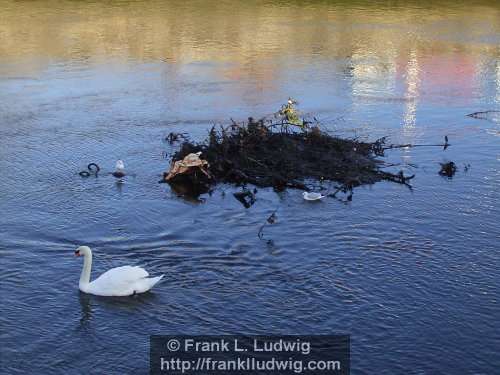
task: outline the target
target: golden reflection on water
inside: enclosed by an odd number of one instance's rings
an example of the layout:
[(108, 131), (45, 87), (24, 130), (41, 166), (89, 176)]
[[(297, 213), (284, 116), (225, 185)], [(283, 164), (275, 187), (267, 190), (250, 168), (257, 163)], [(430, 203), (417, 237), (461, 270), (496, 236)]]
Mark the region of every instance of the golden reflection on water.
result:
[[(166, 62), (181, 66), (191, 62), (220, 62), (228, 64), (215, 72), (219, 79), (240, 82), (251, 81), (256, 90), (264, 91), (280, 85), (276, 81), (286, 79), (287, 71), (296, 71), (321, 62), (321, 69), (311, 68), (314, 73), (331, 79), (333, 70), (348, 69), (353, 104), (388, 96), (405, 103), (402, 127), (410, 132), (415, 125), (417, 108), (422, 92), (444, 98), (450, 94), (470, 98), (477, 96), (477, 90), (483, 90), (500, 103), (500, 36), (500, 4), (496, 1), (475, 2), (473, 6), (466, 1), (425, 2), (419, 1), (396, 2), (256, 1), (79, 1), (22, 1), (0, 0), (0, 77), (16, 77), (38, 73), (55, 63), (68, 62), (85, 65), (111, 64), (131, 61), (148, 62)], [(244, 95), (236, 89), (233, 95)]]
[(414, 55), (418, 50), (434, 54), (448, 52), (473, 55), (478, 49), (498, 53), (498, 35), (500, 31), (500, 6), (494, 1), (472, 6), (465, 2), (446, 2), (439, 5), (418, 2), (389, 6), (385, 3), (355, 2), (350, 3), (265, 1), (251, 2), (216, 1), (106, 1), (102, 2), (76, 1), (11, 1), (0, 0), (0, 58), (16, 60), (26, 58), (97, 59), (115, 56), (145, 60), (231, 60), (237, 58), (250, 62), (267, 56), (280, 55), (325, 56), (363, 58), (374, 55), (380, 58), (378, 70), (394, 64), (397, 57)]
[(500, 61), (498, 61), (496, 67), (496, 100), (497, 104), (500, 104)]

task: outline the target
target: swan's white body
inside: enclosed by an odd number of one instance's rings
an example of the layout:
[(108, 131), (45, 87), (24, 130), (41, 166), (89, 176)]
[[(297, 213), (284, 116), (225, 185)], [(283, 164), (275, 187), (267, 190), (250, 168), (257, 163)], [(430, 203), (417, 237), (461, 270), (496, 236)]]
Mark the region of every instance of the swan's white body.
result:
[(312, 201), (319, 200), (326, 197), (326, 196), (316, 192), (303, 192), (303, 197), (305, 200)]
[(149, 290), (163, 278), (163, 275), (156, 277), (148, 277), (149, 273), (141, 267), (135, 266), (126, 266), (118, 267), (108, 270), (92, 282), (90, 280), (92, 260), (92, 253), (89, 247), (85, 246), (81, 246), (75, 251), (75, 255), (79, 256), (84, 255), (84, 263), (79, 283), (79, 288), (82, 292), (100, 296), (128, 296), (149, 291)]

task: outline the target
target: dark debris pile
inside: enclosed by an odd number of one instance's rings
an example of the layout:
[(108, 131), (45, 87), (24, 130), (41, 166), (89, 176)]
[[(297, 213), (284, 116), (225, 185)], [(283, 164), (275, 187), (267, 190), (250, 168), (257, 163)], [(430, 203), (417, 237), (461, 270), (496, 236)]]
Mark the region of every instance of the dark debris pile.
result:
[(172, 164), (192, 153), (201, 152), (200, 158), (209, 162), (209, 174), (196, 172), (180, 175), (169, 181), (172, 185), (183, 185), (196, 193), (207, 191), (214, 183), (230, 183), (239, 185), (252, 184), (259, 187), (273, 187), (277, 192), (288, 188), (309, 190), (307, 183), (311, 180), (332, 181), (338, 184), (340, 189), (346, 191), (360, 185), (371, 184), (383, 180), (387, 180), (407, 185), (412, 176), (405, 176), (402, 172), (394, 174), (381, 170), (384, 164), (380, 157), (384, 156), (385, 142), (384, 138), (371, 143), (352, 139), (345, 139), (330, 135), (315, 126), (299, 126), (283, 123), (267, 123), (263, 120), (256, 121), (251, 118), (244, 124), (233, 124), (226, 128), (212, 128), (206, 141), (202, 143), (183, 142), (179, 151), (173, 155)]

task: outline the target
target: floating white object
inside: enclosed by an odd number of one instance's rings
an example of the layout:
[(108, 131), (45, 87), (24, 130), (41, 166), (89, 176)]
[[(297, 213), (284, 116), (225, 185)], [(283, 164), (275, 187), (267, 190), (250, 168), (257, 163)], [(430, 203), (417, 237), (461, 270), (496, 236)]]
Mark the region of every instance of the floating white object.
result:
[(314, 201), (319, 200), (325, 197), (327, 197), (326, 196), (316, 192), (303, 192), (303, 198), (308, 201)]
[(163, 278), (164, 275), (150, 278), (148, 272), (142, 268), (137, 266), (124, 266), (111, 269), (104, 273), (92, 282), (90, 282), (90, 278), (92, 261), (92, 254), (91, 249), (87, 246), (80, 246), (75, 252), (75, 256), (84, 256), (84, 263), (79, 283), (79, 289), (85, 293), (101, 296), (128, 296), (141, 293), (148, 291)]
[(120, 179), (124, 177), (125, 175), (125, 168), (124, 163), (122, 160), (118, 160), (116, 163), (115, 167), (115, 171), (111, 174), (115, 177)]
[(124, 171), (125, 168), (124, 163), (122, 160), (118, 160), (115, 167), (117, 171)]

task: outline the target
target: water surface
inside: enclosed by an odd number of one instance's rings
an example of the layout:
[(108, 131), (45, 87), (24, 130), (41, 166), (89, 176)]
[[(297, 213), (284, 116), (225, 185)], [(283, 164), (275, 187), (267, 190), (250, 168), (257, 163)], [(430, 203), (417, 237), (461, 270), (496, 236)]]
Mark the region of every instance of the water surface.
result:
[[(5, 374), (102, 374), (147, 373), (149, 334), (318, 334), (351, 333), (353, 374), (496, 373), (500, 361), (499, 287), (500, 261), (500, 126), (497, 115), (482, 120), (465, 116), (472, 111), (500, 110), (500, 8), (496, 1), (462, 2), (191, 1), (0, 1), (0, 227), (1, 369)], [(415, 176), (413, 190), (387, 182), (356, 189), (351, 204), (330, 200), (308, 205), (297, 190), (280, 194), (260, 189), (257, 203), (246, 211), (232, 196), (231, 186), (220, 186), (202, 203), (187, 202), (157, 182), (175, 149), (162, 140), (170, 131), (182, 131), (201, 141), (212, 124), (272, 114), (290, 96), (299, 100), (301, 110), (320, 119), (326, 128), (339, 134), (372, 140), (387, 135), (393, 143), (437, 143), (447, 134), (452, 145), (448, 150), (419, 148), (393, 151), (387, 157)], [(128, 299), (105, 299), (79, 294), (77, 286), (82, 261), (73, 257), (73, 249), (84, 243), (95, 249), (94, 276), (116, 265), (141, 264), (153, 274), (166, 273), (166, 280), (150, 294)], [(121, 157), (132, 175), (120, 186), (107, 174), (83, 180), (77, 173), (90, 162), (98, 162), (107, 173)], [(264, 231), (272, 246), (256, 238), (259, 227), (276, 207), (278, 222)], [(452, 159), (460, 168), (453, 180), (438, 176), (439, 163)]]

